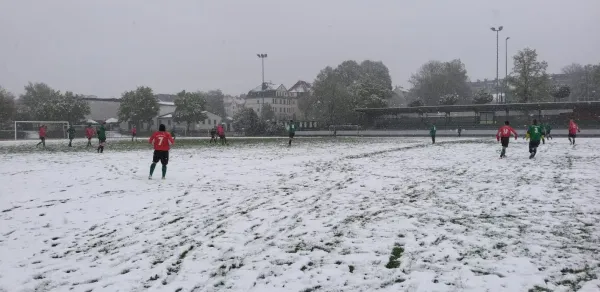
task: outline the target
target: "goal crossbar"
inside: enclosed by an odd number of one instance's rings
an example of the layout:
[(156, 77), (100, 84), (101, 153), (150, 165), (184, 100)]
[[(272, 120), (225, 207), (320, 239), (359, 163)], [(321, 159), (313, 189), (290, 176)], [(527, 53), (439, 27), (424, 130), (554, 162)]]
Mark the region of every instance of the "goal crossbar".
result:
[[(34, 123), (41, 124), (66, 124), (68, 127), (69, 123), (68, 121), (14, 121), (14, 137), (16, 141), (18, 138), (18, 134), (17, 136), (18, 131), (17, 126), (18, 123), (23, 123), (36, 124)], [(63, 129), (63, 131), (64, 133), (65, 129)]]

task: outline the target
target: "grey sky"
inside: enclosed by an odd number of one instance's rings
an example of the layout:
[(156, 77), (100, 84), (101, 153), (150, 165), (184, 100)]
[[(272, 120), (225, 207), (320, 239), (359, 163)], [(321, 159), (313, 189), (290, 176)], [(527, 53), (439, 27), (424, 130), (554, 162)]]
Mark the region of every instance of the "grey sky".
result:
[(334, 66), (347, 59), (383, 61), (389, 68), (395, 85), (408, 86), (408, 78), (423, 63), (431, 59), (446, 60), (459, 57), (466, 64), (471, 80), (495, 77), (495, 35), (488, 27), (502, 25), (506, 28), (501, 33), (501, 76), (504, 75), (504, 38), (509, 35), (509, 56), (527, 46), (537, 49), (540, 57), (548, 62), (550, 72), (559, 72), (562, 67), (573, 62), (600, 63), (600, 4), (599, 0), (506, 0), (498, 1), (476, 0), (288, 0), (110, 0), (94, 1), (72, 0), (0, 0), (0, 85), (18, 94), (27, 82), (45, 82), (58, 90), (116, 98), (124, 91), (143, 85), (151, 86), (157, 93), (174, 93), (183, 89), (198, 90), (220, 89), (229, 94), (243, 93), (260, 84), (260, 62), (255, 53), (269, 53), (266, 63), (266, 79), (289, 86), (299, 79), (313, 81), (317, 73), (328, 64)]

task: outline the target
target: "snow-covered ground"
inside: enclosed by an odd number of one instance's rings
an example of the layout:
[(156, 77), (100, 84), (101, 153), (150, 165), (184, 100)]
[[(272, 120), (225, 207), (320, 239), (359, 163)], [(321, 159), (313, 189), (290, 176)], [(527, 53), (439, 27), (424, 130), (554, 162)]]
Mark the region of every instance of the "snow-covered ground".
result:
[(102, 155), (85, 152), (37, 152), (25, 154), (0, 154), (0, 291), (298, 291), (600, 291), (600, 163), (600, 139), (579, 139), (575, 149), (564, 139), (555, 139), (540, 148), (537, 158), (529, 161), (525, 141), (512, 142), (507, 159), (499, 160), (499, 145), (493, 141), (447, 139), (431, 146), (426, 139), (364, 139), (352, 142), (298, 140), (291, 149), (280, 143), (173, 150), (166, 181), (146, 180), (151, 151), (106, 152)]

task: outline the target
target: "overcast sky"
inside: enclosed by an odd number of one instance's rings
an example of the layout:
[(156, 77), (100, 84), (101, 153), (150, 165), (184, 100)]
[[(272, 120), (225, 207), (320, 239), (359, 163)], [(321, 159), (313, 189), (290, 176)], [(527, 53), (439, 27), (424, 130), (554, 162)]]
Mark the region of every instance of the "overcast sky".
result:
[(444, 61), (459, 57), (465, 63), (471, 80), (496, 77), (496, 39), (489, 26), (505, 26), (500, 35), (500, 76), (504, 75), (504, 38), (509, 35), (509, 58), (518, 50), (528, 46), (538, 50), (540, 57), (549, 63), (549, 72), (559, 72), (562, 67), (571, 63), (600, 63), (600, 0), (430, 0), (206, 0), (92, 0), (0, 0), (0, 85), (19, 95), (27, 81), (44, 82), (59, 90), (108, 97), (118, 97), (124, 91), (143, 85), (152, 87), (156, 93), (173, 93), (183, 90), (200, 90), (221, 89), (226, 93), (238, 95), (261, 83), (261, 68), (256, 53), (269, 53), (265, 62), (266, 80), (290, 86), (299, 79), (312, 82), (319, 71), (327, 65), (334, 66), (347, 59), (360, 61), (367, 59), (383, 61), (390, 71), (394, 85), (408, 86), (408, 79), (424, 62), (435, 59)]

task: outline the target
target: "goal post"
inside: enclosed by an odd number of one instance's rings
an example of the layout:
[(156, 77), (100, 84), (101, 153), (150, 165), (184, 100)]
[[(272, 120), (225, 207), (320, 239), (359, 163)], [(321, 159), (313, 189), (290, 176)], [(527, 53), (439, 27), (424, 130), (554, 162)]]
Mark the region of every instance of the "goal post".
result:
[(329, 128), (329, 134), (335, 137), (338, 133), (343, 131), (347, 136), (348, 134), (353, 135), (360, 136), (360, 127), (359, 125), (355, 125), (349, 124), (351, 125), (330, 125)]
[[(56, 134), (56, 133), (60, 133), (63, 139), (67, 137), (67, 130), (69, 126), (69, 122), (65, 121), (14, 121), (14, 139), (18, 141), (18, 132), (21, 131), (27, 133), (33, 132), (37, 134), (41, 125), (53, 125), (51, 131)], [(24, 138), (27, 139), (27, 134)]]

